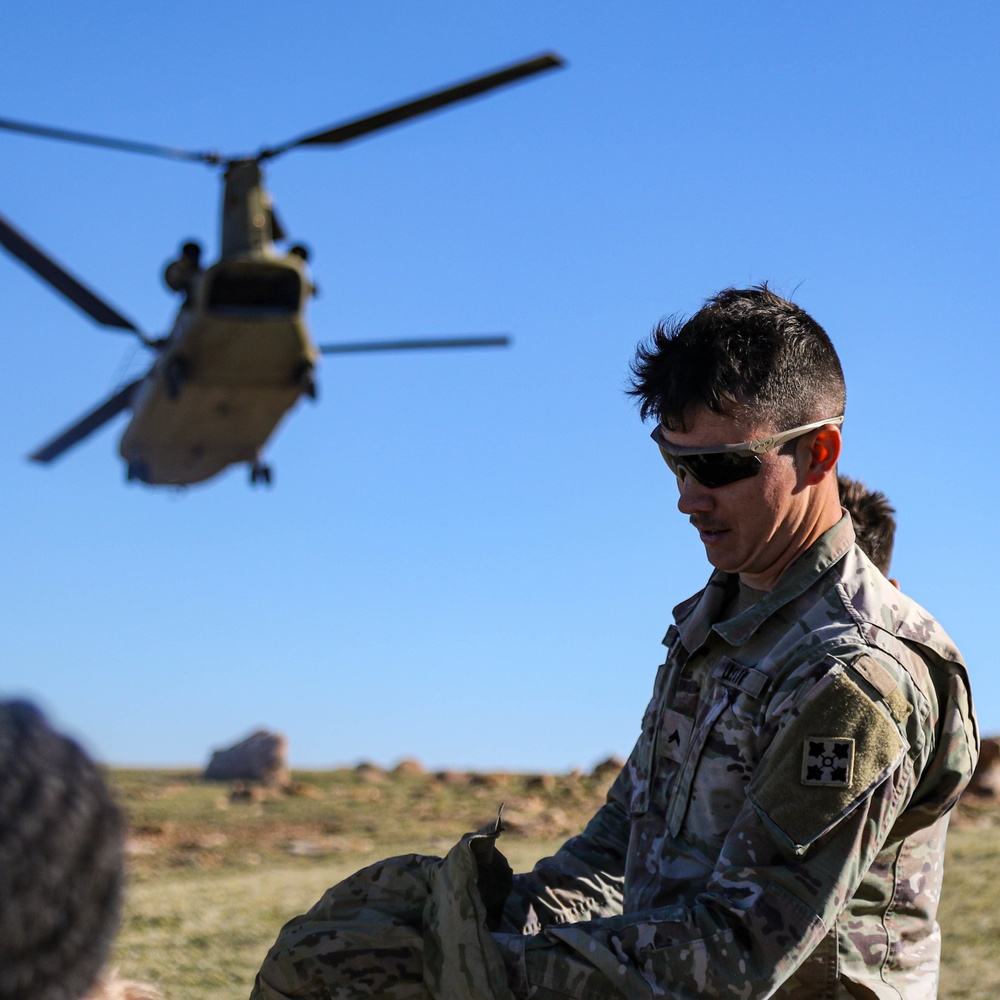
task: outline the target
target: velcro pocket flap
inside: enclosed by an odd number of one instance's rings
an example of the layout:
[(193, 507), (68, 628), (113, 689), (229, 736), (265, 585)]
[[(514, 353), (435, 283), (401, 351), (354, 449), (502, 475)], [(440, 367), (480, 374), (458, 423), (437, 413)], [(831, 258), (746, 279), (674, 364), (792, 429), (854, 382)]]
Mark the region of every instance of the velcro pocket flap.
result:
[(765, 753), (747, 790), (748, 797), (769, 829), (796, 855), (803, 855), (812, 843), (835, 826), (874, 790), (901, 761), (908, 747), (894, 722), (838, 665), (793, 710)]

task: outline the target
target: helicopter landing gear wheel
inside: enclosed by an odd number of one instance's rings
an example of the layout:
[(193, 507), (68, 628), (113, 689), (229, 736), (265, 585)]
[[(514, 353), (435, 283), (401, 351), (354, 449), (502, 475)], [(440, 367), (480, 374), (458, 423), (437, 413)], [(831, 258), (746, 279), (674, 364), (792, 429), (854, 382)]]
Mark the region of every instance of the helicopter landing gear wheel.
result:
[(255, 485), (262, 482), (270, 487), (272, 481), (273, 471), (271, 467), (265, 464), (259, 462), (255, 462), (251, 465), (250, 476), (250, 484)]
[(316, 400), (318, 395), (314, 372), (314, 365), (308, 361), (304, 361), (297, 365), (293, 377), (293, 384), (299, 387), (304, 395), (308, 396), (311, 400)]
[(149, 474), (148, 467), (144, 462), (138, 461), (131, 461), (127, 463), (126, 474), (126, 479), (130, 482), (134, 481), (147, 482)]
[(165, 373), (165, 380), (167, 395), (172, 401), (179, 398), (183, 385), (187, 378), (188, 366), (182, 358), (173, 358), (167, 365)]

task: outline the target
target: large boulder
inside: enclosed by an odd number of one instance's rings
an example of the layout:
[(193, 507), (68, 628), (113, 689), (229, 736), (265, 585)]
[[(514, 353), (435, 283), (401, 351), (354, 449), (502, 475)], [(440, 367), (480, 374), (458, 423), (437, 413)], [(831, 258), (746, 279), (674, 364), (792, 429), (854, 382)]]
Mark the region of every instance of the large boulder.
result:
[(979, 760), (967, 790), (970, 794), (994, 800), (1000, 799), (1000, 737), (986, 737), (981, 740), (981, 750)]
[(259, 730), (240, 742), (228, 748), (214, 751), (204, 773), (204, 779), (230, 781), (242, 780), (256, 781), (273, 786), (287, 786), (291, 780), (287, 760), (287, 740), (282, 734)]

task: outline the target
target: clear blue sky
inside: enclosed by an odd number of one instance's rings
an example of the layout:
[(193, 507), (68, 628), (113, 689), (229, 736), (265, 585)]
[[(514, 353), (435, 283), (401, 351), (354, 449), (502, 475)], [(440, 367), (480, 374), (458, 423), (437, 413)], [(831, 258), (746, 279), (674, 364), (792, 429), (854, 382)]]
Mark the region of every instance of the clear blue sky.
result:
[[(286, 732), (297, 766), (419, 758), (430, 766), (564, 770), (628, 752), (638, 729), (673, 606), (702, 585), (709, 571), (696, 533), (675, 509), (676, 490), (623, 389), (633, 348), (663, 314), (689, 313), (718, 288), (767, 280), (815, 314), (838, 346), (850, 386), (842, 470), (886, 491), (900, 512), (894, 575), (953, 635), (969, 661), (984, 733), (1000, 731), (995, 635), (997, 353), (999, 9), (989, 4), (444, 2), (124, 3), (8, 0), (0, 13), (0, 116), (233, 155), (269, 145), (552, 48), (566, 57), (568, 68), (336, 150), (298, 150), (271, 165), (267, 181), (291, 236), (310, 245), (321, 295), (309, 312), (317, 341), (508, 331), (516, 338), (508, 351), (330, 357), (321, 368), (321, 402), (296, 409), (270, 446), (276, 487), (250, 490), (243, 468), (182, 493), (126, 485), (116, 450), (121, 420), (48, 469), (23, 456), (148, 363), (137, 343), (96, 327), (6, 255), (0, 256), (4, 369), (0, 417), (3, 695), (30, 695), (103, 759), (116, 764), (203, 764), (211, 750), (264, 725)], [(176, 304), (159, 279), (162, 266), (190, 236), (217, 251), (219, 177), (208, 168), (0, 133), (0, 211), (154, 335), (168, 329)]]

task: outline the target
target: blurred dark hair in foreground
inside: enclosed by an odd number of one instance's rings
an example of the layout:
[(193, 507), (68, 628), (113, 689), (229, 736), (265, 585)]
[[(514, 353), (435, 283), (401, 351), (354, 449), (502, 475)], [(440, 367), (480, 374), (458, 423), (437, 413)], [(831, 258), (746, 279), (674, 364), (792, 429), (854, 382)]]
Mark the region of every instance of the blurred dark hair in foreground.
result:
[(123, 820), (99, 768), (75, 741), (53, 730), (36, 707), (24, 701), (0, 702), (0, 1000), (78, 1000), (96, 985), (118, 927), (123, 887)]

